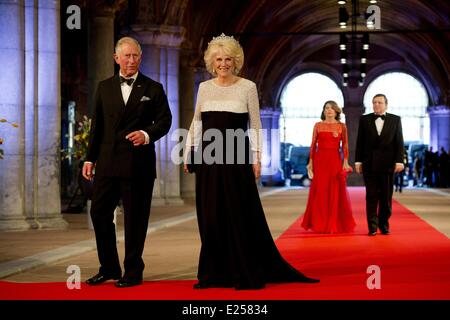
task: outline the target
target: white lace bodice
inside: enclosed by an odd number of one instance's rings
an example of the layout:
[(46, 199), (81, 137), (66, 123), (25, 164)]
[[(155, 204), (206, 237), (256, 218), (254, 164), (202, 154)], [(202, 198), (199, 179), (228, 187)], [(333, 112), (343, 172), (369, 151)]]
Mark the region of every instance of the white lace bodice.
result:
[(255, 83), (241, 77), (237, 82), (230, 86), (220, 86), (214, 83), (213, 79), (200, 83), (198, 91), (194, 117), (189, 130), (186, 145), (186, 150), (190, 150), (190, 146), (198, 146), (202, 135), (202, 127), (201, 112), (216, 111), (240, 113), (249, 113), (249, 130), (249, 136), (252, 150), (261, 152), (262, 137), (258, 95)]

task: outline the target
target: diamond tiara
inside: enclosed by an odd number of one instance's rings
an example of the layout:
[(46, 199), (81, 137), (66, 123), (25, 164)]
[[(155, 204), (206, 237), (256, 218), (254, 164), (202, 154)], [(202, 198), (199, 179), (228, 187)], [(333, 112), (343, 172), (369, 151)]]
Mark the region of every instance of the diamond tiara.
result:
[(221, 35), (217, 37), (213, 37), (211, 41), (208, 44), (208, 46), (217, 42), (226, 41), (231, 41), (237, 43), (239, 46), (239, 42), (232, 36), (226, 36), (223, 32)]

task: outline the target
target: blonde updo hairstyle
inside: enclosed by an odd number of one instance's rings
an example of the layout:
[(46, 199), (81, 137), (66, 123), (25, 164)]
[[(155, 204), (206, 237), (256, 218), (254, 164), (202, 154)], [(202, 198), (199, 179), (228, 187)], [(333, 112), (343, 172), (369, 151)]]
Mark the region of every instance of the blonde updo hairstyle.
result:
[(238, 41), (231, 36), (227, 36), (222, 33), (219, 37), (214, 37), (208, 44), (208, 46), (204, 54), (204, 59), (207, 71), (216, 77), (216, 73), (213, 67), (216, 55), (222, 51), (224, 55), (229, 55), (234, 61), (235, 69), (232, 71), (234, 75), (238, 75), (244, 64), (244, 53), (242, 48)]

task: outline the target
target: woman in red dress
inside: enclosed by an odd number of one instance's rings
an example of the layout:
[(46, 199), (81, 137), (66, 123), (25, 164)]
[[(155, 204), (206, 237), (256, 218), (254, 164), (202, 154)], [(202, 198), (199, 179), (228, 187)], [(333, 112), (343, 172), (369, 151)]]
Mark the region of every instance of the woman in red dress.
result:
[(322, 121), (315, 124), (310, 152), (310, 159), (307, 167), (309, 176), (313, 178), (309, 194), (308, 201), (301, 226), (306, 230), (310, 229), (318, 233), (345, 233), (352, 232), (355, 226), (348, 192), (346, 186), (346, 174), (352, 170), (348, 163), (348, 144), (347, 129), (344, 123), (340, 122), (340, 114), (343, 113), (335, 101), (327, 101), (324, 105), (321, 117)]

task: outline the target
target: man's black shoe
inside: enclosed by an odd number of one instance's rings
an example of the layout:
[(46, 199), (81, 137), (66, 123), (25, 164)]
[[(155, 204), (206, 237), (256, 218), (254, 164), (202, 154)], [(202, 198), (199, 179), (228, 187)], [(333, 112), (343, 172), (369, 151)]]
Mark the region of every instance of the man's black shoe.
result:
[(199, 282), (197, 284), (196, 282), (193, 286), (194, 289), (206, 289), (211, 287), (212, 286)]
[(380, 231), (382, 232), (381, 233), (384, 235), (389, 235), (390, 233), (389, 229), (384, 229)]
[(86, 280), (86, 284), (91, 285), (98, 285), (105, 282), (109, 280), (116, 280), (120, 278), (120, 275), (110, 276), (99, 273)]
[(216, 284), (212, 284), (208, 282), (198, 282), (193, 285), (194, 290), (195, 289), (200, 289), (217, 288), (219, 287), (224, 288), (228, 288), (233, 286), (225, 284), (220, 285)]
[(142, 279), (134, 279), (120, 278), (115, 284), (116, 287), (121, 288), (134, 286), (143, 284), (142, 283)]
[(375, 236), (376, 235), (376, 231), (369, 231), (368, 235), (371, 236)]

